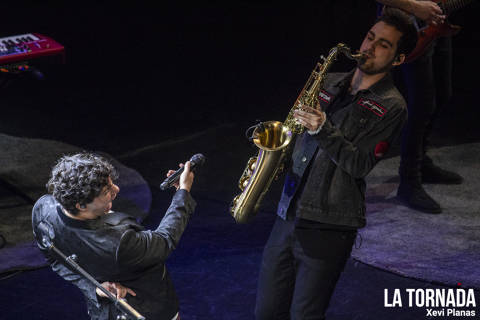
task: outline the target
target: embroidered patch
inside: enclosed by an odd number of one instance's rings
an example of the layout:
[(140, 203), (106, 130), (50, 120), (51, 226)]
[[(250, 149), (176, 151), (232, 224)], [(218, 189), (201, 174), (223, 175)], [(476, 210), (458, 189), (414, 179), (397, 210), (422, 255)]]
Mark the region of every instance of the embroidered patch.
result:
[(385, 109), (380, 105), (376, 102), (370, 99), (365, 99), (361, 98), (358, 102), (358, 104), (362, 106), (376, 114), (377, 116), (382, 117), (384, 116), (387, 111), (386, 109)]
[(374, 153), (376, 158), (380, 158), (384, 156), (384, 155), (387, 151), (389, 146), (387, 142), (383, 141), (381, 141), (375, 146), (375, 150)]
[(319, 98), (322, 100), (327, 103), (330, 103), (331, 101), (332, 96), (327, 92), (324, 90), (320, 90), (319, 94)]

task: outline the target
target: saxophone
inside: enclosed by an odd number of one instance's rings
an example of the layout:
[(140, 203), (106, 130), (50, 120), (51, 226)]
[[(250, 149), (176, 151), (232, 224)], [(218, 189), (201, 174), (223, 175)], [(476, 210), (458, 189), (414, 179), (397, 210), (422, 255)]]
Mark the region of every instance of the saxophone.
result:
[(326, 58), (321, 55), (322, 63), (318, 62), (300, 93), (284, 122), (274, 121), (263, 122), (257, 125), (252, 135), (252, 141), (259, 149), (258, 155), (249, 159), (238, 184), (242, 192), (233, 199), (230, 211), (237, 223), (246, 223), (254, 217), (274, 178), (283, 170), (284, 162), (292, 147), (294, 138), (304, 132), (305, 128), (297, 122), (293, 115), (295, 111), (301, 109), (304, 105), (316, 108), (319, 104), (319, 93), (323, 86), (328, 70), (335, 60), (340, 52), (349, 58), (360, 63), (366, 58), (363, 53), (353, 54), (345, 44), (339, 43), (330, 50)]

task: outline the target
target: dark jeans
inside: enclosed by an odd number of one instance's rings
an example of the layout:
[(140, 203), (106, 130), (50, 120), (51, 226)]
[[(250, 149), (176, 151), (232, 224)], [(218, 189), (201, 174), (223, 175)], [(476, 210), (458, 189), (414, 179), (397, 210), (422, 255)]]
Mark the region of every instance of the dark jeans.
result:
[(422, 56), (413, 62), (403, 65), (402, 69), (408, 106), (408, 121), (403, 131), (401, 157), (400, 174), (401, 178), (412, 179), (419, 178), (422, 164), (424, 160), (429, 136), (431, 132), (434, 121), (442, 107), (446, 104), (451, 97), (452, 93), (451, 82), (452, 57), (451, 50), (451, 37), (446, 37), (437, 39), (433, 46)]
[(259, 278), (255, 312), (256, 319), (325, 319), (325, 314), (336, 284), (350, 254), (352, 246), (356, 236), (356, 231), (338, 231), (315, 229), (296, 229), (294, 220), (283, 220), (278, 216), (264, 250)]

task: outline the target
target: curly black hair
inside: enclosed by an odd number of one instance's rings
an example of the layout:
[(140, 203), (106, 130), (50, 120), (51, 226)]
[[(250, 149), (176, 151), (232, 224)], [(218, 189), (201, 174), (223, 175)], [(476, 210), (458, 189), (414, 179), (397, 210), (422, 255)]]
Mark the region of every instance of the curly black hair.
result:
[(101, 192), (103, 188), (109, 184), (109, 177), (113, 180), (118, 177), (117, 171), (109, 161), (98, 155), (86, 152), (76, 154), (63, 156), (52, 169), (50, 179), (46, 185), (48, 192), (52, 194), (57, 201), (71, 214), (75, 215), (79, 212), (75, 204), (85, 205), (93, 201)]

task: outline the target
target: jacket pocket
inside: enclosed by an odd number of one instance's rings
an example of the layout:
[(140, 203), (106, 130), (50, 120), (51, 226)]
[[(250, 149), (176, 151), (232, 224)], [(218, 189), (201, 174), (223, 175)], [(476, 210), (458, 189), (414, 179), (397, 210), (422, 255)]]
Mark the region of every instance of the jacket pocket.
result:
[(344, 125), (345, 130), (344, 131), (345, 138), (350, 141), (356, 141), (365, 135), (376, 126), (376, 125), (381, 119), (380, 117), (359, 106), (357, 106), (351, 113), (347, 119)]

